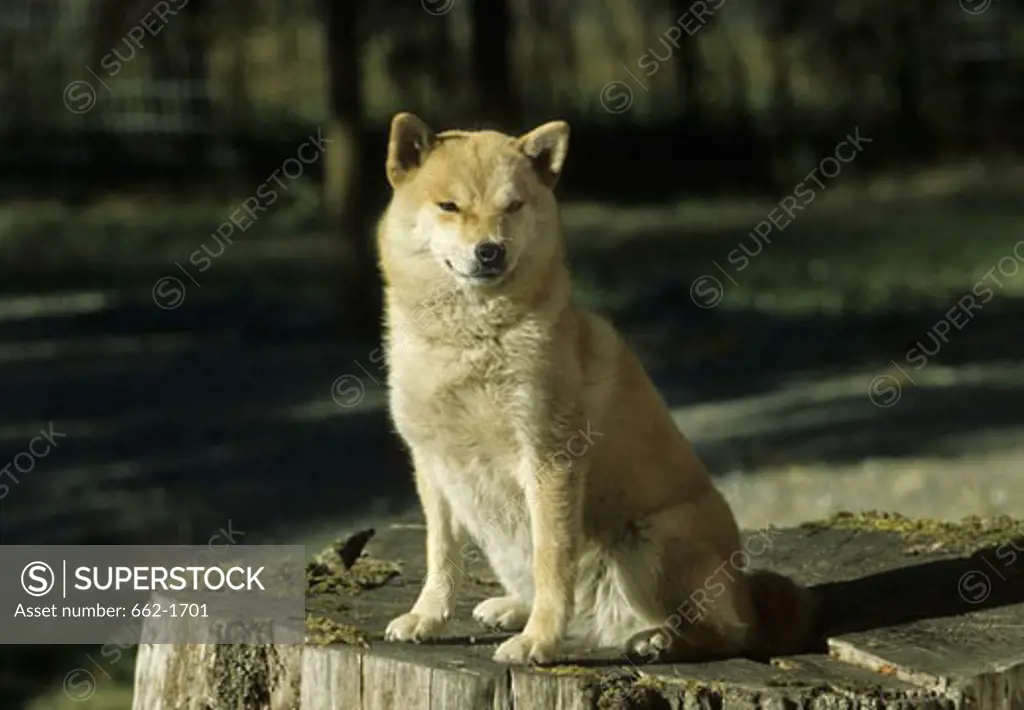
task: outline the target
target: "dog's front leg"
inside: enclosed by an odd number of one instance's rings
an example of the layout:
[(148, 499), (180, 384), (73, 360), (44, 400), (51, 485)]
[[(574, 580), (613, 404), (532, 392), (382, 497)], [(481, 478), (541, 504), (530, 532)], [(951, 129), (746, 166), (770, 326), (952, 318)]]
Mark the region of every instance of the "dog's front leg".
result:
[(427, 572), (419, 595), (411, 610), (391, 621), (385, 632), (385, 639), (391, 641), (419, 641), (437, 636), (453, 613), (456, 595), (462, 581), (462, 571), (453, 560), (456, 550), (459, 532), (458, 525), (453, 517), (450, 506), (434, 483), (423, 461), (415, 461), (415, 478), (417, 490), (426, 521), (426, 550)]
[(573, 611), (577, 558), (582, 532), (582, 516), (584, 461), (560, 460), (557, 456), (534, 468), (534, 473), (528, 477), (525, 490), (531, 522), (534, 588), (534, 596), (530, 615), (522, 632), (502, 644), (495, 652), (494, 659), (500, 662), (519, 663), (552, 661), (560, 652)]

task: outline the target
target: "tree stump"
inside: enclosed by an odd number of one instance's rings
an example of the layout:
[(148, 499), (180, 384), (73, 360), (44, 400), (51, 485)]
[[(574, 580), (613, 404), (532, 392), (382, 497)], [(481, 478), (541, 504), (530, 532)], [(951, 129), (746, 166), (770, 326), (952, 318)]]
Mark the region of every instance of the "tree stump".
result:
[(422, 524), (394, 524), (370, 541), (369, 551), (347, 568), (339, 553), (352, 552), (351, 542), (323, 552), (307, 573), (307, 643), (302, 646), (142, 646), (137, 667), (134, 710), (531, 710), (743, 708), (865, 708), (1013, 710), (1024, 709), (1024, 524), (1004, 518), (987, 521), (972, 519), (953, 524), (874, 513), (846, 515), (792, 529), (769, 528), (752, 534), (771, 541), (750, 546), (753, 567), (769, 567), (809, 584), (822, 601), (821, 644), (817, 651), (764, 663), (746, 659), (689, 665), (631, 664), (613, 650), (550, 667), (508, 667), (489, 660), (498, 643), (509, 636), (479, 629), (469, 614), (475, 604), (498, 590), (476, 551), (464, 555), (467, 578), (446, 640), (422, 645), (391, 644), (381, 640), (387, 621), (411, 607), (424, 573), (424, 538)]

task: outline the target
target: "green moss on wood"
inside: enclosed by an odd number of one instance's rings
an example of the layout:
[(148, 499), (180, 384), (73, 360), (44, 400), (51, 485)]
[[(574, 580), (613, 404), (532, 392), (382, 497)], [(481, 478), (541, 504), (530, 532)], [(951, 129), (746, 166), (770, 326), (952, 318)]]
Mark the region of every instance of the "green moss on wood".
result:
[(665, 684), (657, 679), (639, 674), (634, 670), (624, 667), (614, 670), (565, 664), (561, 665), (536, 668), (540, 672), (560, 676), (581, 679), (597, 710), (667, 710), (670, 706), (664, 695)]
[(270, 707), (271, 698), (287, 685), (293, 698), (298, 697), (298, 679), (294, 666), (289, 671), (281, 654), (284, 650), (272, 645), (210, 645), (191, 644), (178, 647), (172, 656), (168, 671), (168, 678), (164, 690), (164, 706), (169, 707), (184, 707), (181, 703), (196, 699), (196, 692), (202, 692), (202, 703), (195, 706), (203, 710), (264, 710)]
[(616, 671), (597, 674), (597, 680), (589, 684), (594, 697), (597, 710), (660, 710), (670, 707), (663, 695), (661, 684), (639, 674), (633, 670), (623, 668)]
[(209, 673), (209, 686), (213, 692), (214, 703), (211, 710), (233, 710), (237, 708), (269, 708), (274, 682), (280, 675), (281, 665), (274, 647), (269, 645), (241, 645), (219, 645), (214, 651)]
[(330, 594), (357, 595), (365, 590), (381, 586), (400, 573), (401, 567), (398, 562), (381, 560), (364, 555), (358, 558), (351, 567), (346, 567), (338, 551), (345, 545), (345, 540), (338, 540), (319, 553), (308, 564), (306, 570), (306, 583), (307, 595)]
[(631, 667), (623, 666), (610, 670), (605, 667), (592, 667), (565, 664), (555, 666), (537, 667), (537, 671), (553, 675), (582, 679), (596, 710), (665, 710), (672, 707), (669, 698), (681, 694), (692, 698), (698, 707), (713, 707), (723, 696), (725, 689), (725, 681), (658, 677), (642, 673)]
[(307, 632), (306, 641), (314, 645), (323, 646), (335, 644), (368, 647), (369, 643), (366, 635), (355, 627), (339, 623), (327, 617), (306, 614), (306, 628)]
[(401, 564), (395, 561), (382, 560), (362, 554), (350, 566), (346, 565), (342, 553), (351, 547), (349, 538), (337, 539), (313, 557), (306, 567), (306, 616), (307, 642), (317, 645), (342, 644), (368, 647), (367, 635), (353, 626), (337, 622), (330, 617), (345, 613), (350, 607), (346, 600), (367, 590), (382, 586), (400, 573)]
[(660, 689), (639, 683), (610, 687), (605, 689), (597, 699), (597, 710), (670, 710), (671, 706), (668, 700), (664, 696)]
[(978, 550), (999, 545), (1011, 540), (1024, 538), (1024, 522), (1005, 516), (986, 518), (971, 516), (956, 522), (944, 521), (926, 518), (910, 518), (899, 514), (876, 511), (866, 511), (855, 513), (842, 511), (824, 520), (805, 523), (800, 527), (807, 529), (833, 528), (896, 533), (913, 546), (912, 550), (947, 551), (969, 554)]

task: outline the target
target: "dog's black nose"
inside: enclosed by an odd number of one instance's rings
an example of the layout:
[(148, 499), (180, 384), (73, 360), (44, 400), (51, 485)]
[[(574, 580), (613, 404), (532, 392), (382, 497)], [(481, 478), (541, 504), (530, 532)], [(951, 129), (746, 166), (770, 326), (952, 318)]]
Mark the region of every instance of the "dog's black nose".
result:
[(505, 257), (505, 249), (503, 245), (494, 242), (484, 241), (476, 245), (474, 251), (474, 255), (484, 269), (490, 271), (499, 271), (504, 267)]

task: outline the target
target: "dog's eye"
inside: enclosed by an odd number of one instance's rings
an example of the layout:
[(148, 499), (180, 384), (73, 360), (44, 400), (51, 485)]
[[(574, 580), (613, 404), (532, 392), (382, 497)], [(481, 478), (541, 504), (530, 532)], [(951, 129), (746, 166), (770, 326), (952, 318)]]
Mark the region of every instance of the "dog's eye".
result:
[(519, 211), (523, 206), (523, 202), (519, 200), (515, 200), (507, 206), (505, 211), (508, 215)]
[(442, 211), (450, 213), (455, 213), (459, 212), (459, 208), (454, 202), (448, 201), (438, 202), (438, 206)]

